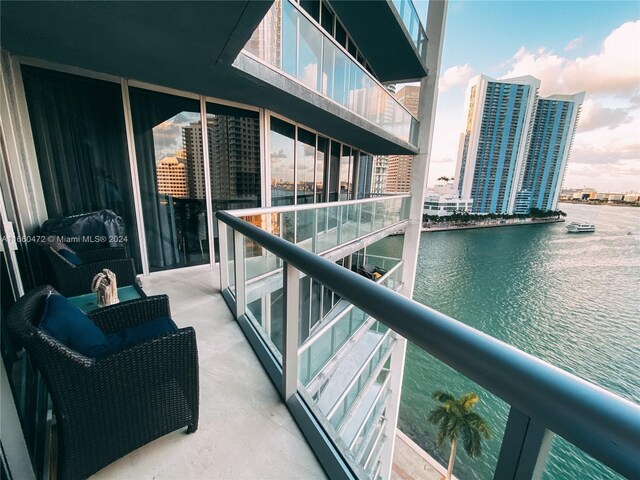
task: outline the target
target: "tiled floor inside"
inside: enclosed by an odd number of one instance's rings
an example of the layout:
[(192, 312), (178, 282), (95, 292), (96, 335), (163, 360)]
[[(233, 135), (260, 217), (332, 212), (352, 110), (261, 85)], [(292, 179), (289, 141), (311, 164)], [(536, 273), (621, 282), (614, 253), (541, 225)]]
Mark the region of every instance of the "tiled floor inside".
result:
[(167, 293), (170, 298), (172, 317), (179, 326), (194, 326), (197, 335), (200, 370), (200, 412), (199, 431), (189, 436), (183, 429), (165, 436), (117, 461), (96, 474), (93, 479), (315, 479), (325, 479), (326, 475), (262, 367), (220, 294), (218, 270), (207, 267), (180, 269), (155, 274), (142, 280), (144, 292), (148, 295)]

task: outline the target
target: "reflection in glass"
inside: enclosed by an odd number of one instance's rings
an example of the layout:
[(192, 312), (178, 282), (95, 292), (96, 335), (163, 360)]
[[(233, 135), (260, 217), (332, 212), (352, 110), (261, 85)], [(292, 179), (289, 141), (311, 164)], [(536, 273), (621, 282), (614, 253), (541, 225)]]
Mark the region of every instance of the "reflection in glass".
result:
[[(261, 207), (260, 161), (260, 131), (258, 113), (237, 108), (207, 103), (207, 131), (213, 211)], [(195, 152), (193, 169), (195, 173), (193, 181), (197, 188), (196, 198), (204, 199), (204, 159), (201, 148), (202, 140), (202, 128), (185, 130), (185, 144)], [(218, 258), (218, 239), (217, 222), (213, 224), (216, 262)]]
[(339, 143), (332, 141), (330, 150), (329, 183), (328, 189), (329, 193), (328, 201), (337, 201), (339, 198), (339, 177), (340, 157), (341, 149)]
[(358, 165), (357, 190), (357, 194), (356, 198), (359, 199), (366, 198), (367, 194), (371, 191), (373, 163), (373, 158), (371, 155), (364, 153), (360, 153)]
[(350, 170), (351, 166), (351, 148), (343, 145), (342, 151), (342, 155), (340, 163), (340, 200), (350, 200), (351, 186)]
[(328, 158), (329, 139), (318, 137), (318, 142), (316, 163), (315, 186), (316, 197), (315, 198), (315, 202), (321, 202), (325, 200), (325, 179), (324, 179), (326, 168), (325, 166)]
[(313, 203), (314, 195), (315, 152), (316, 138), (315, 134), (300, 128), (299, 127), (298, 132), (296, 165), (297, 173), (297, 181), (296, 191), (298, 204)]
[(199, 102), (195, 100), (134, 88), (131, 88), (131, 101), (143, 214), (150, 271), (155, 271), (209, 263), (208, 232), (203, 180), (202, 144), (197, 141), (201, 138), (201, 128)]
[(294, 204), (294, 161), (295, 139), (295, 128), (294, 126), (272, 116), (271, 121), (270, 150), (271, 174), (271, 206), (290, 205)]

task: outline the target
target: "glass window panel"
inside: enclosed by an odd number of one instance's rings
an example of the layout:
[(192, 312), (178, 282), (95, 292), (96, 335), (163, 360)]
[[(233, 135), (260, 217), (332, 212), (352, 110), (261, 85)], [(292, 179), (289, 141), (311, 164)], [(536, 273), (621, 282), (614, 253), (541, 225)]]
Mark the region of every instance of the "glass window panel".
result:
[(329, 184), (328, 188), (329, 196), (329, 201), (337, 201), (339, 198), (339, 176), (340, 160), (341, 148), (339, 143), (332, 141), (331, 144), (330, 165), (329, 170)]
[[(124, 219), (127, 240), (124, 244), (135, 261), (137, 270), (141, 273), (141, 268), (125, 129), (121, 89), (119, 84), (22, 65), (22, 74), (38, 166), (48, 215), (51, 218), (87, 213), (103, 209), (110, 209)], [(73, 249), (82, 250), (83, 244), (76, 244)]]
[(320, 0), (301, 0), (300, 3), (301, 7), (307, 11), (316, 22), (320, 21)]
[(336, 21), (336, 27), (335, 38), (339, 44), (346, 48), (347, 48), (347, 34), (345, 29), (341, 24), (340, 22)]
[(151, 271), (156, 271), (209, 263), (206, 206), (203, 191), (198, 189), (196, 178), (202, 180), (203, 171), (202, 156), (202, 141), (199, 103), (197, 100), (134, 88), (130, 90), (136, 151), (149, 265)]
[(271, 206), (291, 205), (294, 204), (294, 170), (295, 128), (294, 126), (271, 116), (270, 152), (271, 172)]
[[(261, 206), (260, 147), (260, 130), (258, 113), (226, 106), (207, 103), (207, 131), (213, 211), (246, 208), (256, 208)], [(204, 198), (204, 180), (205, 174), (202, 150), (196, 150), (201, 138), (201, 128), (196, 128), (186, 138), (188, 161), (193, 163), (193, 177), (189, 179), (193, 184), (196, 198)], [(214, 222), (214, 243), (217, 262), (219, 260), (217, 222)]]
[(342, 150), (342, 154), (340, 162), (340, 200), (349, 200), (350, 196), (351, 186), (351, 180), (349, 175), (351, 164), (351, 147), (343, 146)]
[(325, 200), (325, 184), (324, 179), (326, 167), (325, 168), (328, 158), (329, 139), (318, 137), (318, 144), (316, 162), (315, 187), (316, 202), (321, 202)]
[(321, 19), (321, 24), (324, 29), (331, 35), (333, 35), (334, 16), (330, 9), (327, 6), (325, 2), (322, 2), (321, 11), (322, 16)]
[(314, 195), (315, 152), (316, 138), (315, 134), (301, 128), (299, 128), (298, 133), (296, 165), (297, 173), (297, 183), (296, 187), (297, 203), (300, 204), (313, 203)]

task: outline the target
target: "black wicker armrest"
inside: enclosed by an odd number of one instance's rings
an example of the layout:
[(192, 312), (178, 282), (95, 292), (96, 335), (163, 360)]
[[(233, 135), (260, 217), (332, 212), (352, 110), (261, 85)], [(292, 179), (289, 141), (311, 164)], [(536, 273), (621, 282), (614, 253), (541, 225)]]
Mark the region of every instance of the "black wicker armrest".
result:
[(83, 252), (76, 252), (77, 256), (86, 264), (113, 260), (126, 259), (126, 249), (122, 247), (115, 247), (111, 248), (104, 248), (96, 250), (91, 250)]
[(133, 285), (136, 279), (135, 268), (132, 259), (123, 259), (119, 260), (111, 260), (97, 263), (80, 265), (66, 269), (56, 269), (57, 284), (56, 288), (66, 297), (90, 293), (92, 280), (96, 274), (101, 272), (105, 268), (110, 270), (116, 274), (117, 283), (118, 287)]
[(136, 300), (127, 301), (122, 303), (101, 308), (90, 313), (88, 315), (104, 333), (114, 333), (149, 320), (160, 317), (170, 317), (170, 309), (169, 300), (167, 295), (158, 295)]

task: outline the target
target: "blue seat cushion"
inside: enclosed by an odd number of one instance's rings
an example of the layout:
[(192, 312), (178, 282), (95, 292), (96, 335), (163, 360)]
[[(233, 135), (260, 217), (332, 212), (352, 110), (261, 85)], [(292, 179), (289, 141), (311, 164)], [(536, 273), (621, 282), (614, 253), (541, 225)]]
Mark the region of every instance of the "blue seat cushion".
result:
[(159, 317), (108, 335), (107, 338), (109, 345), (109, 353), (111, 353), (125, 349), (137, 344), (143, 343), (154, 338), (178, 331), (176, 324), (168, 317)]
[(97, 357), (107, 352), (109, 347), (107, 338), (100, 328), (80, 310), (69, 302), (66, 298), (58, 294), (51, 294), (46, 298), (39, 328), (68, 347), (81, 354), (88, 357)]
[(59, 249), (59, 254), (65, 259), (75, 266), (81, 265), (82, 264), (82, 260), (73, 252), (69, 250), (65, 249), (61, 249), (60, 251)]

